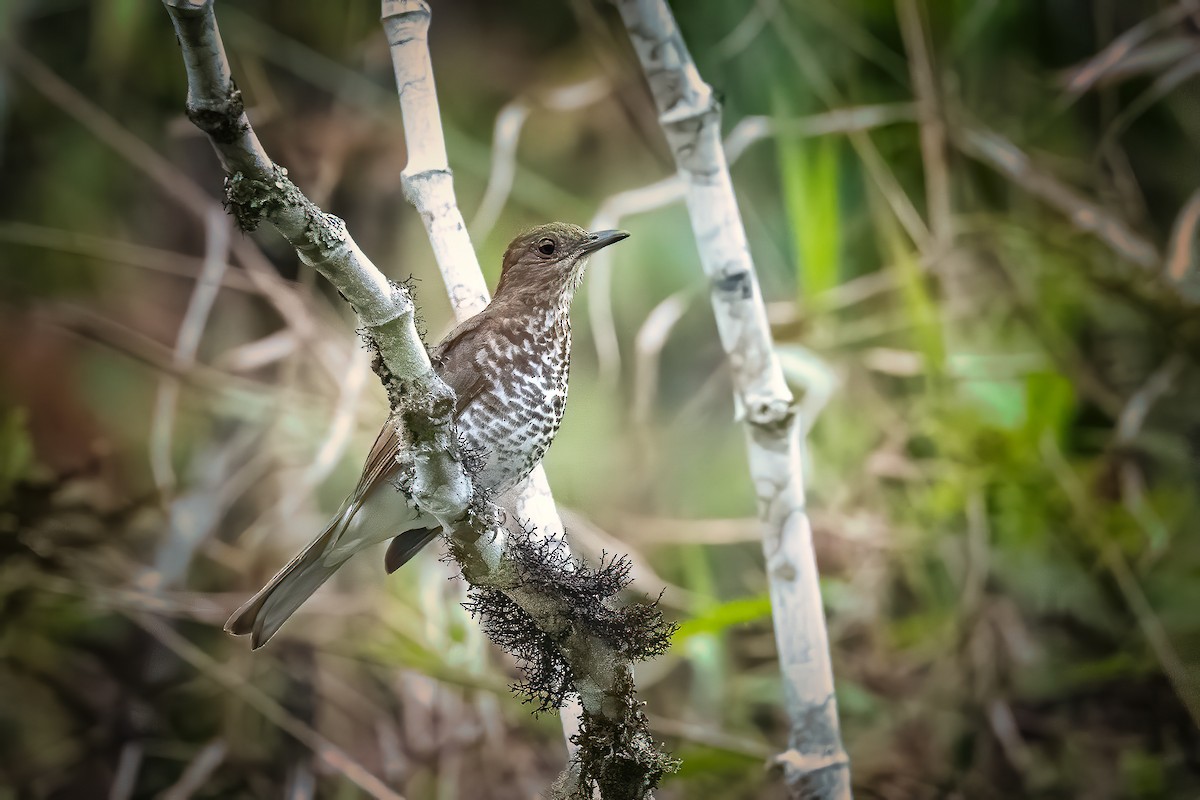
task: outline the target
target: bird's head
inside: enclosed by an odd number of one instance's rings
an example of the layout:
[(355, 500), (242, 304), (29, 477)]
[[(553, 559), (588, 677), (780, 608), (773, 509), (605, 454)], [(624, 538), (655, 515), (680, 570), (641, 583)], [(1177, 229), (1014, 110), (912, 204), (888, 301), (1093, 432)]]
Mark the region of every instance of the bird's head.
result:
[(627, 232), (616, 230), (590, 232), (576, 225), (562, 222), (554, 222), (535, 227), (520, 234), (511, 242), (503, 257), (501, 277), (496, 292), (496, 297), (525, 300), (540, 305), (553, 305), (568, 306), (582, 279), (588, 257), (597, 251), (629, 236)]

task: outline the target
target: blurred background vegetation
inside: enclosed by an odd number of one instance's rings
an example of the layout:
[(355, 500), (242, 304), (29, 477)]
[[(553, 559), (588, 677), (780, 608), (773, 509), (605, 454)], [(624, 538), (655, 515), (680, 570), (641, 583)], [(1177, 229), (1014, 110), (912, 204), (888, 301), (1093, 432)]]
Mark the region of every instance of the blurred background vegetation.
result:
[[(723, 96), (727, 131), (758, 132), (732, 169), (782, 355), (811, 419), (807, 473), (842, 719), (859, 798), (1179, 798), (1200, 796), (1200, 385), (1195, 233), (1200, 216), (1200, 4), (1136, 0), (758, 0), (692, 0), (674, 9), (703, 74)], [(388, 579), (378, 558), (360, 557), (271, 646), (254, 654), (219, 630), (224, 618), (322, 524), (352, 484), (386, 408), (343, 303), (270, 232), (232, 234), (225, 270), (217, 160), (183, 116), (184, 76), (165, 12), (141, 0), (11, 0), (0, 16), (0, 798), (361, 797), (374, 776), (408, 798), (531, 798), (546, 788), (565, 755), (556, 717), (533, 718), (506, 691), (516, 669), (489, 647), (460, 608), (461, 588), (432, 552)], [(634, 235), (590, 279), (574, 315), (577, 339), (569, 413), (545, 464), (578, 553), (631, 552), (638, 581), (682, 624), (671, 652), (637, 672), (654, 730), (685, 760), (661, 798), (773, 798), (782, 788), (763, 764), (787, 739), (753, 500), (729, 385), (684, 209), (677, 205), (620, 220)], [(586, 225), (609, 195), (670, 175), (670, 163), (634, 58), (606, 3), (435, 2), (431, 45), (458, 196), (493, 284), (504, 244), (521, 227), (555, 217)], [(397, 280), (413, 275), (431, 340), (449, 329), (449, 307), (420, 223), (399, 189), (405, 149), (377, 4), (222, 0), (217, 15), (255, 126), (274, 158)], [(516, 100), (526, 109), (508, 201), (477, 215), (489, 181), (496, 116)]]

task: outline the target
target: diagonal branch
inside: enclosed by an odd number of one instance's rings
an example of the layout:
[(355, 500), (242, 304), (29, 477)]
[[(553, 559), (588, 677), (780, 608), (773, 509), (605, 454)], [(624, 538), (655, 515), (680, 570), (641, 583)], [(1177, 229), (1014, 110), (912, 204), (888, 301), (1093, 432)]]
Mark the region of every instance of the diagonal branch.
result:
[[(351, 304), (359, 318), (363, 335), (377, 353), (375, 367), (388, 391), (396, 424), (413, 462), (412, 501), (452, 533), (451, 551), (474, 590), (472, 607), (494, 639), (525, 660), (529, 668), (525, 691), (545, 709), (558, 708), (570, 692), (579, 693), (583, 709), (579, 754), (559, 783), (559, 797), (590, 798), (596, 788), (604, 799), (643, 800), (675, 763), (657, 750), (633, 688), (633, 662), (665, 652), (672, 629), (653, 605), (616, 606), (614, 598), (628, 583), (629, 560), (613, 559), (594, 570), (572, 560), (554, 537), (536, 537), (523, 529), (504, 538), (502, 516), (465, 474), (452, 421), (454, 394), (434, 371), (414, 325), (414, 303), (407, 289), (389, 282), (358, 247), (339, 218), (321, 212), (268, 157), (247, 120), (218, 32), (211, 0), (163, 0), (178, 36), (188, 77), (188, 117), (209, 136), (228, 174), (225, 198), (240, 227), (251, 230), (265, 219), (293, 245), (302, 261), (320, 271)], [(478, 310), (486, 301), (486, 290), (468, 239), (454, 234), (465, 226), (454, 202), (423, 31), (428, 27), (429, 9), (425, 2), (391, 2), (387, 31), (394, 46), (419, 35), (414, 61), (396, 64), (402, 98), (418, 98), (433, 111), (414, 115), (409, 133), (410, 162), (403, 177), (426, 223), (436, 254), (456, 298)], [(464, 263), (475, 268), (451, 273), (447, 267)]]
[(1161, 257), (1154, 244), (1137, 233), (1126, 223), (1054, 176), (1037, 170), (1030, 158), (1011, 141), (996, 133), (977, 126), (964, 124), (952, 130), (952, 141), (965, 155), (990, 167), (1067, 217), (1075, 227), (1096, 237), (1122, 258), (1146, 270), (1154, 271), (1160, 269)]
[(828, 799), (850, 796), (848, 761), (840, 739), (827, 634), (819, 589), (811, 529), (805, 510), (800, 438), (794, 404), (777, 356), (721, 141), (719, 105), (710, 86), (702, 80), (665, 0), (618, 0), (617, 4), (655, 100), (661, 124), (686, 187), (686, 203), (709, 287), (720, 339), (729, 358), (739, 412), (746, 425), (751, 476), (757, 491), (774, 621), (788, 712), (792, 723), (790, 750), (776, 759), (794, 796)]
[(354, 242), (339, 218), (322, 212), (287, 178), (287, 171), (271, 162), (246, 117), (240, 92), (233, 81), (214, 15), (212, 0), (164, 0), (180, 43), (188, 80), (187, 112), (190, 119), (208, 135), (227, 173), (226, 198), (231, 212), (243, 230), (252, 230), (265, 219), (292, 245), (303, 262), (321, 272), (351, 304), (362, 325), (364, 335), (379, 352), (380, 370), (393, 403), (403, 395), (406, 411), (421, 410), (426, 421), (411, 437), (417, 466), (412, 491), (419, 505), (439, 518), (453, 521), (463, 517), (473, 492), (458, 456), (457, 441), (451, 425), (454, 395), (433, 370), (414, 323), (415, 306), (407, 290), (388, 281)]

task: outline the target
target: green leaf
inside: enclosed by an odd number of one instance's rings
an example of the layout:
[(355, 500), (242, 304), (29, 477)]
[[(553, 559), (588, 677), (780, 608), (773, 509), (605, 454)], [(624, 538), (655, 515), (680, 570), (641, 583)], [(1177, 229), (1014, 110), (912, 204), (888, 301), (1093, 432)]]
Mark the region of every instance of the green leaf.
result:
[(719, 633), (735, 626), (770, 618), (771, 614), (770, 596), (764, 594), (756, 597), (736, 599), (710, 607), (703, 613), (683, 622), (673, 638), (673, 648), (679, 648), (689, 639), (701, 634)]
[(1025, 391), (1026, 397), (1026, 414), (1025, 429), (1031, 443), (1036, 445), (1047, 433), (1061, 443), (1075, 412), (1076, 400), (1074, 388), (1070, 380), (1060, 374), (1052, 373), (1033, 373), (1026, 377)]
[[(840, 141), (830, 136), (810, 141), (782, 136), (776, 139), (783, 193), (797, 266), (797, 281), (800, 298), (813, 300), (838, 284), (841, 268), (842, 229), (840, 207)], [(775, 104), (777, 116), (786, 116), (790, 110), (778, 97)]]
[(924, 357), (927, 374), (936, 379), (945, 373), (946, 351), (937, 303), (926, 285), (926, 276), (909, 243), (901, 231), (893, 215), (883, 202), (875, 202), (872, 206), (882, 241), (882, 249), (891, 259), (891, 268), (897, 278), (902, 304), (912, 326), (914, 343)]

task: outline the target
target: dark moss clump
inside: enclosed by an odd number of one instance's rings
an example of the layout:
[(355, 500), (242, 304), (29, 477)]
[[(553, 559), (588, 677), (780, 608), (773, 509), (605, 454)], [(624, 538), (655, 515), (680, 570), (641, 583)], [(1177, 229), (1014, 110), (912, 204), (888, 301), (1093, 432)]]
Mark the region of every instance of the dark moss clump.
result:
[[(571, 556), (553, 540), (534, 538), (527, 529), (509, 536), (506, 548), (506, 566), (514, 578), (505, 592), (486, 588), (474, 588), (465, 608), (478, 618), (491, 639), (521, 662), (525, 681), (512, 687), (536, 705), (535, 713), (560, 708), (566, 695), (575, 691), (574, 672), (563, 646), (569, 638), (578, 644), (592, 637), (602, 640), (614, 655), (632, 661), (645, 660), (666, 652), (676, 625), (664, 618), (656, 603), (615, 604), (617, 594), (629, 584), (630, 562), (626, 557), (603, 557), (599, 566), (593, 569)], [(511, 597), (514, 591), (526, 590), (540, 598), (553, 598), (548, 605), (554, 609), (537, 621)]]
[[(603, 716), (585, 710), (575, 742), (579, 747), (576, 759), (554, 789), (553, 796), (562, 800), (590, 800), (596, 787), (604, 798), (644, 800), (665, 775), (677, 768), (678, 762), (655, 747), (627, 663), (661, 655), (668, 647), (676, 625), (666, 620), (654, 602), (617, 606), (616, 595), (629, 584), (631, 564), (626, 556), (604, 557), (595, 569), (568, 555), (556, 541), (533, 537), (527, 528), (509, 536), (505, 551), (504, 590), (474, 587), (466, 606), (492, 640), (520, 661), (525, 680), (512, 688), (535, 706), (535, 713), (561, 708), (567, 694), (577, 691), (577, 669), (587, 669), (601, 659), (609, 660), (599, 670), (615, 672), (615, 681), (605, 689)], [(537, 620), (517, 602), (523, 596), (532, 599)]]
[[(563, 775), (566, 779), (555, 786), (553, 796), (558, 800), (592, 800), (594, 787), (598, 787), (604, 800), (643, 800), (658, 786), (664, 776), (678, 769), (680, 762), (658, 748), (652, 739), (642, 705), (635, 697), (632, 676), (626, 672), (617, 691), (617, 698), (622, 705), (619, 717), (602, 717), (583, 711), (580, 732), (572, 738), (578, 749), (570, 770)], [(574, 785), (568, 785), (569, 776), (575, 777)]]

